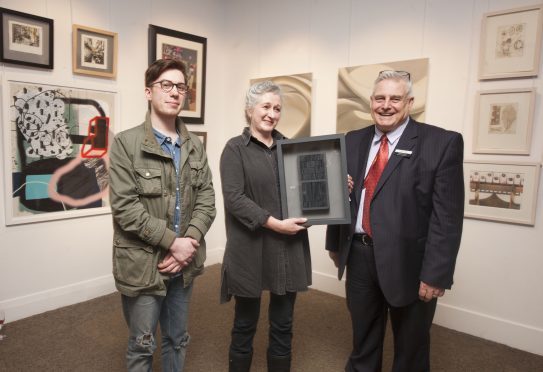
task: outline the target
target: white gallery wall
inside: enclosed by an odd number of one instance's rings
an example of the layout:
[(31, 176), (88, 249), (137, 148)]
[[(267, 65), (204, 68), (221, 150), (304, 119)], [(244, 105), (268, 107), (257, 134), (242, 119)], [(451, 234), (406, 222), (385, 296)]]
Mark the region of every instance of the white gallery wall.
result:
[[(205, 124), (189, 126), (194, 130), (208, 131), (208, 152), (217, 194), (217, 219), (208, 235), (209, 263), (219, 262), (225, 242), (224, 217), (218, 166), (220, 154), (227, 139), (240, 133), (244, 125), (243, 101), (248, 82), (252, 78), (312, 72), (313, 78), (312, 135), (335, 133), (338, 68), (428, 57), (430, 65), (426, 121), (464, 134), (466, 159), (541, 163), (543, 152), (543, 115), (542, 110), (543, 68), (537, 78), (513, 79), (478, 82), (477, 75), (482, 15), (486, 12), (501, 10), (543, 2), (536, 0), (392, 0), (378, 2), (363, 0), (278, 0), (271, 2), (260, 0), (206, 0), (202, 1), (170, 0), (0, 0), (0, 6), (55, 19), (55, 67), (53, 71), (0, 65), (2, 81), (14, 76), (24, 76), (25, 80), (60, 85), (101, 88), (118, 92), (121, 130), (141, 123), (146, 107), (143, 92), (143, 73), (147, 65), (147, 28), (150, 23), (208, 38)], [(435, 322), (447, 327), (543, 355), (543, 269), (542, 185), (539, 187), (535, 227), (466, 219), (453, 288), (439, 301)], [(5, 201), (0, 199), (0, 307), (6, 310), (8, 322), (58, 307), (92, 298), (114, 290), (111, 274), (111, 216), (106, 215), (6, 227), (4, 216)], [(534, 87), (537, 93), (531, 154), (527, 156), (493, 155), (476, 155), (472, 153), (474, 102), (478, 90)], [(76, 76), (71, 71), (71, 27), (73, 23), (119, 33), (119, 55), (118, 78), (113, 80)], [(310, 228), (314, 288), (340, 295), (344, 294), (343, 283), (337, 281), (336, 272), (324, 249), (324, 226), (314, 226)], [(7, 191), (1, 183), (1, 195)], [(4, 96), (1, 110), (6, 110)]]
[[(148, 65), (148, 25), (152, 24), (207, 37), (207, 81), (205, 125), (188, 126), (193, 130), (211, 131), (220, 127), (222, 98), (222, 65), (225, 59), (222, 44), (224, 37), (223, 5), (220, 0), (180, 1), (116, 0), (0, 0), (1, 7), (54, 19), (55, 58), (53, 70), (34, 69), (13, 65), (0, 65), (2, 81), (12, 79), (57, 85), (116, 91), (119, 101), (117, 128), (126, 129), (140, 124), (144, 119), (148, 104), (144, 96), (144, 72)], [(112, 221), (111, 214), (22, 225), (5, 226), (5, 184), (2, 180), (0, 207), (0, 308), (6, 309), (7, 322), (109, 293), (115, 290), (111, 270)], [(114, 80), (72, 74), (72, 23), (118, 33), (118, 74)], [(224, 234), (222, 206), (218, 207), (222, 211), (207, 237), (209, 262), (218, 263), (224, 246)], [(223, 143), (222, 135), (209, 135), (208, 146), (212, 172), (217, 175), (219, 150)], [(6, 112), (7, 99), (2, 102), (2, 113)]]

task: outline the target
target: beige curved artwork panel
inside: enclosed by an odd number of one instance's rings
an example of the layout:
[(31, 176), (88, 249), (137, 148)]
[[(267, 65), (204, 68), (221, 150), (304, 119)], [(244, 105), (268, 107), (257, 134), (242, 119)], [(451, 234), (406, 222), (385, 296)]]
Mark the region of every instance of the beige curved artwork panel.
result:
[(423, 59), (419, 59), (340, 68), (338, 72), (338, 91), (337, 112), (336, 133), (344, 133), (353, 130), (363, 128), (373, 124), (373, 120), (370, 111), (370, 98), (372, 91), (374, 82), (380, 71), (387, 70), (396, 70), (409, 71), (413, 83), (414, 105), (410, 115), (416, 120), (423, 121), (425, 112), (428, 80), (428, 58)]
[(310, 136), (311, 130), (312, 73), (308, 73), (293, 75), (253, 79), (249, 82), (252, 84), (262, 81), (269, 80), (280, 86), (283, 96), (283, 102), (281, 119), (276, 129), (288, 138), (298, 138)]

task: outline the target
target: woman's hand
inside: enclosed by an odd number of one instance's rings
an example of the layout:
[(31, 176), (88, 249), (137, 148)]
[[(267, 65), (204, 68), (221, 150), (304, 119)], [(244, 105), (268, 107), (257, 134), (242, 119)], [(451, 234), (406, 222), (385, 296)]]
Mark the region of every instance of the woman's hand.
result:
[(347, 181), (347, 182), (349, 194), (351, 194), (354, 187), (354, 183), (352, 177), (349, 175), (348, 174)]
[(264, 226), (265, 227), (278, 233), (288, 235), (294, 235), (300, 231), (307, 228), (301, 225), (308, 221), (306, 218), (291, 218), (283, 220), (279, 220), (271, 216), (270, 216)]

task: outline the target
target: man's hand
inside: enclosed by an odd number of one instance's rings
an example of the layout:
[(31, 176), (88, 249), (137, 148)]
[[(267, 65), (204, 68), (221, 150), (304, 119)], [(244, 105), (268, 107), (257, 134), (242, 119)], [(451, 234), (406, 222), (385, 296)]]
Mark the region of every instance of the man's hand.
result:
[(196, 249), (200, 246), (199, 242), (194, 239), (189, 237), (183, 238), (176, 238), (173, 243), (169, 248), (169, 252), (177, 262), (184, 266), (186, 266), (191, 262), (193, 257), (196, 253)]
[(264, 226), (265, 227), (281, 234), (290, 235), (294, 235), (300, 231), (307, 228), (301, 225), (306, 222), (307, 222), (307, 218), (291, 218), (283, 220), (279, 220), (271, 216), (270, 216)]
[(442, 297), (444, 294), (445, 290), (441, 288), (435, 287), (421, 281), (420, 283), (419, 292), (419, 299), (423, 301), (428, 302), (435, 298)]
[(164, 258), (158, 265), (159, 272), (165, 274), (173, 274), (177, 273), (182, 270), (183, 267), (186, 266), (178, 262), (171, 254), (172, 253), (168, 253)]
[(351, 176), (349, 174), (347, 178), (347, 182), (348, 190), (349, 194), (351, 194), (353, 190), (354, 186), (354, 182)]
[(333, 251), (329, 251), (329, 256), (333, 261), (336, 268), (338, 268), (339, 262), (339, 252)]

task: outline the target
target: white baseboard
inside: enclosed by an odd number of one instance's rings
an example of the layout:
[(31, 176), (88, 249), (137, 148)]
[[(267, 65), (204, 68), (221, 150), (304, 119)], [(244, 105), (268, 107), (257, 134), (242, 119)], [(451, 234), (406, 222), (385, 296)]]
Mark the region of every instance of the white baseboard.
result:
[(344, 278), (340, 281), (338, 280), (337, 275), (332, 275), (325, 273), (314, 271), (312, 273), (312, 284), (311, 288), (324, 292), (342, 297), (345, 297), (345, 282)]
[[(438, 302), (438, 306), (434, 320), (435, 324), (506, 345), (543, 356), (543, 329), (515, 322)], [(41, 313), (88, 300), (115, 292), (114, 281), (111, 274), (104, 276), (52, 289), (0, 302), (0, 308), (5, 310), (7, 323)], [(338, 281), (336, 276), (320, 272), (314, 271), (312, 288), (318, 290), (345, 298), (345, 280)], [(206, 266), (222, 262), (224, 248), (214, 248), (207, 251)]]
[(441, 326), (506, 345), (514, 348), (541, 355), (543, 355), (543, 329), (523, 324), (477, 312), (441, 303), (438, 302), (434, 323)]
[[(112, 293), (116, 291), (113, 276), (110, 274), (104, 276), (60, 287), (15, 298), (0, 302), (0, 308), (4, 309), (6, 313), (6, 321), (11, 322), (62, 307), (82, 302)], [(206, 266), (222, 262), (224, 252), (224, 248), (207, 249), (207, 255)]]
[(113, 278), (111, 274), (104, 276), (60, 287), (15, 298), (0, 302), (0, 308), (4, 309), (6, 313), (6, 322), (10, 322), (66, 306), (74, 304), (112, 293), (116, 290)]
[[(543, 329), (522, 324), (476, 312), (466, 309), (453, 306), (438, 302), (434, 323), (441, 326), (515, 348), (540, 355), (543, 355)], [(345, 280), (339, 281), (336, 276), (324, 273), (314, 271), (312, 288), (321, 291), (343, 297), (345, 297)]]

